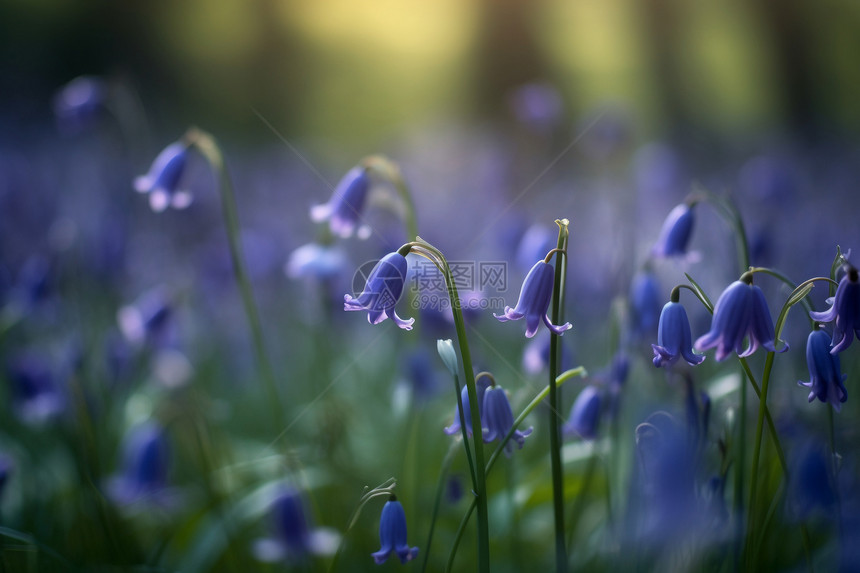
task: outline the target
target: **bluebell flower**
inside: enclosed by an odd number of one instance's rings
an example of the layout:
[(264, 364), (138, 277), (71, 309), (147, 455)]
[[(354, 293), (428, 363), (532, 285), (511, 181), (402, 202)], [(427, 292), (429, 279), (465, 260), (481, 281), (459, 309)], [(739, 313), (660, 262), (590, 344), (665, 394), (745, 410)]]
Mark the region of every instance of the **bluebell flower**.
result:
[(405, 513), (402, 506), (395, 496), (391, 496), (382, 509), (379, 531), (381, 546), (380, 550), (371, 554), (377, 564), (383, 564), (392, 553), (396, 553), (402, 564), (415, 558), (418, 553), (418, 547), (410, 547), (406, 541), (407, 533), (407, 527)]
[[(463, 386), (461, 393), (461, 398), (464, 416), (465, 421), (461, 423), (459, 412), (459, 406), (455, 406), (454, 421), (451, 426), (444, 428), (445, 434), (450, 435), (459, 434), (461, 431), (461, 427), (465, 427), (469, 437), (472, 437), (472, 422), (470, 404), (467, 387)], [(482, 429), (486, 427), (484, 409), (484, 398), (486, 390), (491, 386), (492, 380), (490, 376), (485, 373), (479, 373), (475, 380), (479, 415), (482, 422)]]
[(132, 429), (123, 442), (123, 453), (121, 471), (107, 483), (107, 494), (118, 505), (129, 505), (138, 501), (145, 501), (160, 504), (167, 500), (163, 495), (167, 487), (170, 456), (168, 438), (162, 427), (154, 422), (147, 422)]
[(173, 313), (172, 302), (165, 286), (158, 286), (142, 294), (133, 304), (121, 307), (117, 313), (117, 320), (120, 330), (129, 342), (139, 345), (145, 343), (160, 345), (166, 341)]
[(344, 311), (368, 311), (368, 321), (372, 324), (377, 324), (388, 318), (392, 319), (397, 326), (405, 330), (411, 330), (414, 318), (404, 320), (396, 314), (395, 307), (402, 294), (407, 273), (408, 265), (405, 257), (397, 252), (392, 252), (381, 259), (373, 268), (368, 277), (363, 291), (356, 299), (348, 294), (344, 295)]
[(177, 209), (182, 209), (187, 207), (191, 204), (192, 196), (190, 192), (179, 188), (180, 182), (185, 171), (188, 154), (188, 146), (180, 141), (166, 147), (156, 158), (147, 174), (136, 178), (134, 182), (134, 188), (139, 192), (148, 194), (150, 206), (154, 212), (161, 212), (170, 207)]
[(563, 114), (562, 99), (554, 86), (546, 83), (529, 83), (516, 88), (511, 94), (509, 99), (512, 110), (518, 121), (527, 127), (541, 133), (548, 133), (558, 124)]
[(600, 421), (601, 405), (601, 396), (597, 387), (589, 385), (580, 392), (571, 408), (569, 419), (562, 428), (563, 435), (567, 437), (578, 437), (588, 440), (596, 439), (598, 426)]
[(541, 259), (531, 269), (524, 280), (516, 307), (506, 306), (503, 315), (493, 314), (501, 322), (526, 318), (526, 337), (530, 338), (535, 335), (541, 321), (554, 333), (558, 335), (571, 328), (572, 324), (553, 325), (547, 313), (552, 295), (554, 280), (554, 271), (553, 267)]
[[(483, 411), (484, 421), (488, 428), (483, 440), (488, 443), (497, 439), (502, 441), (514, 425), (514, 419), (511, 407), (506, 393), (501, 386), (491, 386), (484, 394), (483, 400), (484, 404)], [(505, 446), (505, 452), (509, 457), (513, 449), (512, 442), (516, 442), (521, 450), (524, 444), (525, 438), (534, 431), (531, 427), (523, 431), (515, 430), (511, 438)]]
[(11, 400), (15, 414), (24, 422), (30, 424), (42, 424), (59, 416), (66, 408), (67, 400), (58, 384), (55, 375), (48, 366), (48, 362), (45, 357), (33, 354), (24, 354), (15, 358), (8, 363), (6, 369), (7, 377), (11, 386)]
[(61, 87), (55, 95), (53, 101), (53, 110), (62, 127), (76, 129), (82, 127), (95, 118), (104, 107), (107, 97), (107, 87), (102, 79), (92, 76), (79, 76)]
[(847, 392), (844, 384), (847, 374), (841, 373), (840, 359), (838, 353), (830, 353), (831, 338), (824, 330), (812, 330), (807, 339), (806, 356), (810, 378), (809, 382), (798, 381), (798, 384), (811, 389), (808, 398), (810, 403), (817, 397), (821, 402), (830, 403), (836, 411), (840, 411), (842, 405), (847, 399)]
[(791, 486), (791, 499), (801, 519), (808, 519), (815, 508), (829, 515), (836, 501), (836, 493), (833, 486), (834, 479), (830, 467), (829, 456), (811, 441), (799, 448), (800, 452), (793, 463)]
[(676, 206), (668, 215), (664, 222), (659, 236), (652, 249), (652, 256), (659, 258), (677, 257), (686, 255), (689, 241), (692, 233), (694, 221), (693, 207), (685, 202)]
[(630, 293), (631, 325), (631, 334), (635, 337), (645, 336), (649, 338), (653, 337), (658, 328), (661, 304), (660, 286), (656, 276), (650, 271), (646, 270), (636, 274), (631, 282)]
[(361, 222), (362, 215), (370, 184), (370, 179), (366, 168), (359, 166), (352, 169), (339, 181), (328, 203), (323, 204), (312, 207), (310, 213), (311, 219), (315, 222), (328, 221), (332, 234), (342, 238), (350, 238), (355, 232), (359, 238), (367, 238), (370, 234), (370, 228)]
[(674, 365), (682, 356), (688, 364), (695, 366), (703, 362), (706, 356), (695, 354), (692, 349), (692, 339), (691, 330), (687, 314), (683, 306), (678, 302), (669, 301), (664, 306), (660, 316), (658, 329), (657, 344), (652, 344), (654, 355), (653, 362), (656, 367), (669, 366)]
[(840, 281), (834, 297), (828, 300), (832, 307), (825, 312), (809, 312), (813, 320), (826, 323), (834, 321), (831, 353), (835, 354), (840, 352), (848, 347), (854, 339), (855, 333), (860, 339), (860, 280), (858, 280), (858, 270), (852, 266), (847, 265), (847, 271)]
[(336, 246), (322, 245), (315, 243), (308, 243), (297, 248), (290, 255), (285, 267), (286, 274), (291, 278), (309, 278), (323, 281), (332, 279), (339, 275), (347, 266), (347, 257), (343, 250)]
[(269, 506), (268, 511), (272, 536), (255, 540), (253, 548), (254, 555), (259, 561), (274, 562), (287, 560), (297, 562), (304, 560), (309, 554), (324, 555), (332, 553), (337, 546), (339, 535), (325, 528), (311, 528), (302, 496), (294, 487), (280, 486)]
[[(696, 340), (693, 347), (700, 352), (717, 346), (716, 361), (723, 361), (733, 350), (741, 357), (749, 356), (760, 347), (772, 352), (776, 351), (774, 343), (775, 334), (773, 322), (763, 293), (760, 288), (739, 279), (731, 284), (720, 296), (714, 308), (712, 323), (710, 331)], [(749, 341), (746, 350), (742, 350), (743, 341), (748, 335)], [(787, 343), (779, 352), (783, 352), (788, 349)]]

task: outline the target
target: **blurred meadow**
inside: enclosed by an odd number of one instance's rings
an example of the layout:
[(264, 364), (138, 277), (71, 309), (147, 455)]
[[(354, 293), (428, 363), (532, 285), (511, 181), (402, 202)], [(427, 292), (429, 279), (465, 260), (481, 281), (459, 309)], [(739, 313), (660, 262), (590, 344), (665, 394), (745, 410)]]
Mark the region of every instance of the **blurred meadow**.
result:
[[(860, 290), (851, 250), (860, 249), (860, 3), (849, 0), (789, 1), (571, 0), (300, 1), (270, 0), (101, 1), (6, 0), (0, 4), (0, 546), (0, 572), (412, 571), (860, 571), (860, 349)], [(662, 317), (678, 292), (693, 335), (673, 340)], [(547, 295), (532, 315), (550, 314), (533, 339), (514, 313)], [(735, 303), (719, 295), (739, 279), (767, 305)], [(463, 312), (454, 314), (436, 248), (456, 277)], [(517, 435), (504, 414), (490, 414), (490, 396), (524, 416)], [(378, 300), (372, 289), (387, 271), (396, 284), (392, 301)], [(727, 324), (738, 328), (724, 351), (706, 338)], [(482, 439), (475, 449), (468, 405), (477, 395)], [(551, 263), (554, 283), (527, 279), (543, 262)], [(452, 339), (456, 377), (436, 345)], [(669, 342), (707, 358), (698, 366)], [(811, 333), (826, 332), (827, 344), (814, 350)], [(563, 235), (570, 220), (565, 254), (553, 252)], [(560, 336), (546, 331), (567, 321), (573, 326)], [(816, 276), (811, 292), (794, 288)]]

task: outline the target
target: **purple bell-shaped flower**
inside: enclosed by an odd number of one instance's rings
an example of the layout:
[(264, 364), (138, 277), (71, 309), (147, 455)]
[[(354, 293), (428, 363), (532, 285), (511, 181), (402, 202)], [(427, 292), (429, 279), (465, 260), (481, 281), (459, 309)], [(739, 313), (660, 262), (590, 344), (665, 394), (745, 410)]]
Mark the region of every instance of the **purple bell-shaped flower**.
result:
[(526, 337), (530, 338), (535, 335), (541, 321), (554, 333), (558, 335), (571, 328), (572, 324), (553, 325), (547, 313), (552, 296), (554, 277), (554, 268), (545, 261), (541, 260), (534, 264), (524, 280), (516, 307), (506, 306), (503, 315), (493, 314), (501, 322), (526, 318)]
[[(484, 394), (484, 403), (483, 414), (487, 429), (483, 440), (488, 443), (497, 439), (501, 441), (507, 436), (514, 424), (514, 419), (511, 407), (506, 393), (501, 386), (491, 386)], [(517, 443), (520, 449), (524, 446), (525, 438), (531, 434), (533, 430), (531, 427), (523, 431), (515, 430), (511, 438), (505, 446), (505, 455), (510, 456), (513, 450), (513, 440)]]
[(601, 412), (601, 396), (597, 387), (590, 385), (584, 388), (577, 397), (572, 406), (569, 419), (562, 428), (563, 435), (567, 437), (579, 437), (586, 440), (592, 440), (596, 438)]
[(690, 324), (684, 307), (678, 302), (671, 301), (665, 304), (660, 315), (658, 330), (658, 339), (657, 344), (652, 344), (654, 355), (653, 362), (656, 367), (669, 366), (674, 365), (682, 356), (688, 364), (695, 366), (703, 362), (706, 356), (695, 354), (692, 349), (692, 340)]
[(824, 330), (813, 330), (809, 335), (807, 341), (806, 356), (810, 378), (809, 382), (798, 381), (799, 385), (810, 388), (808, 399), (810, 403), (816, 398), (825, 403), (830, 403), (837, 412), (841, 410), (841, 404), (847, 400), (847, 392), (844, 384), (847, 374), (841, 373), (840, 359), (838, 353), (831, 353), (831, 337)]
[(367, 238), (370, 234), (370, 228), (361, 222), (362, 214), (370, 185), (370, 179), (366, 168), (358, 166), (350, 170), (338, 183), (328, 203), (312, 207), (310, 213), (311, 219), (315, 222), (328, 221), (332, 234), (342, 238), (350, 238), (355, 232), (360, 239)]
[(179, 187), (186, 166), (188, 154), (188, 146), (181, 142), (176, 142), (165, 148), (156, 158), (147, 174), (136, 178), (134, 182), (134, 187), (138, 192), (148, 194), (151, 209), (156, 212), (161, 212), (170, 207), (177, 209), (184, 209), (192, 203), (192, 196), (190, 192)]
[[(468, 393), (468, 388), (464, 386), (461, 391), (461, 398), (464, 417), (465, 421), (461, 423), (459, 412), (459, 407), (455, 407), (454, 422), (448, 427), (444, 428), (445, 434), (450, 435), (461, 433), (461, 427), (465, 427), (469, 437), (472, 437), (472, 422), (470, 404)], [(485, 393), (492, 383), (491, 377), (485, 373), (479, 373), (475, 380), (477, 395), (479, 416), (482, 422), (482, 428), (486, 427), (484, 409), (484, 399)]]
[(418, 547), (409, 547), (407, 540), (407, 527), (405, 513), (402, 506), (395, 496), (391, 496), (382, 509), (379, 531), (381, 546), (379, 551), (372, 553), (375, 562), (382, 565), (392, 553), (396, 554), (403, 564), (417, 557)]
[(309, 555), (325, 555), (333, 553), (339, 541), (339, 535), (325, 528), (311, 529), (302, 496), (298, 490), (288, 486), (280, 486), (268, 509), (272, 537), (257, 539), (254, 544), (253, 551), (256, 558), (264, 562), (276, 562), (280, 561), (301, 562)]
[(154, 422), (147, 422), (134, 428), (124, 440), (122, 467), (120, 473), (109, 482), (107, 489), (108, 496), (119, 505), (129, 505), (139, 501), (144, 501), (160, 504), (168, 500), (164, 496), (168, 483), (168, 475), (170, 456), (167, 436), (161, 426)]
[[(712, 323), (710, 331), (696, 340), (694, 349), (701, 351), (716, 347), (716, 361), (723, 361), (733, 350), (741, 357), (749, 356), (760, 347), (772, 352), (776, 351), (774, 343), (774, 327), (764, 295), (760, 288), (741, 279), (731, 284), (720, 296), (714, 308)], [(742, 351), (743, 341), (748, 335), (749, 341), (747, 349)], [(778, 352), (783, 352), (789, 348), (787, 344)]]
[(854, 339), (855, 333), (860, 339), (860, 280), (858, 280), (858, 270), (852, 266), (846, 264), (847, 271), (840, 281), (834, 297), (828, 300), (832, 307), (825, 312), (809, 312), (813, 320), (826, 323), (834, 322), (831, 352), (835, 354), (840, 352), (848, 347)]
[(683, 203), (676, 206), (669, 214), (664, 222), (659, 236), (652, 249), (652, 256), (659, 258), (681, 257), (687, 255), (687, 249), (694, 223), (693, 205)]
[(404, 256), (397, 252), (392, 252), (381, 259), (372, 269), (367, 279), (364, 289), (360, 295), (354, 298), (347, 293), (344, 297), (344, 311), (368, 311), (368, 321), (372, 324), (377, 324), (388, 318), (392, 319), (399, 328), (411, 331), (414, 318), (404, 320), (396, 314), (395, 307), (402, 294), (407, 273), (408, 265)]

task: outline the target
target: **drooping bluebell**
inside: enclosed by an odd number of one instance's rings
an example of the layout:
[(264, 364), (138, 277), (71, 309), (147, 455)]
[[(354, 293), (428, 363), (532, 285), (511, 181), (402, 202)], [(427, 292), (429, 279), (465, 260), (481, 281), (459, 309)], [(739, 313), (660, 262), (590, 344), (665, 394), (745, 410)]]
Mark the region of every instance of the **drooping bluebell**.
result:
[(691, 329), (686, 311), (680, 303), (671, 301), (665, 304), (660, 315), (657, 340), (657, 344), (652, 344), (654, 355), (653, 362), (656, 367), (673, 366), (682, 356), (687, 363), (694, 366), (699, 364), (706, 359), (704, 355), (695, 354), (692, 349), (692, 340)]
[[(716, 361), (723, 361), (733, 350), (740, 357), (749, 356), (760, 347), (772, 352), (776, 351), (774, 340), (775, 336), (773, 322), (764, 295), (759, 287), (739, 279), (727, 287), (720, 296), (715, 306), (711, 327), (708, 333), (698, 338), (693, 345), (696, 350), (701, 351), (716, 347)], [(748, 337), (749, 341), (746, 349), (742, 350), (743, 341)], [(789, 348), (787, 344), (778, 352), (783, 352)]]
[[(461, 391), (461, 400), (463, 409), (464, 419), (462, 423), (459, 414), (459, 406), (455, 406), (454, 422), (443, 430), (448, 435), (454, 435), (461, 432), (461, 427), (465, 427), (468, 436), (472, 437), (472, 421), (469, 397), (468, 396), (468, 389), (465, 385)], [(487, 428), (484, 400), (485, 393), (492, 383), (492, 378), (487, 374), (482, 372), (477, 375), (475, 380), (479, 415), (481, 419), (481, 424), (482, 428)]]
[(312, 207), (310, 213), (311, 219), (315, 222), (328, 221), (331, 232), (335, 235), (342, 238), (349, 238), (355, 233), (360, 238), (367, 238), (370, 234), (370, 228), (362, 222), (362, 215), (370, 186), (370, 179), (366, 167), (358, 166), (348, 171), (336, 186), (330, 199), (327, 203)]
[(686, 255), (689, 242), (692, 233), (694, 222), (693, 206), (687, 203), (681, 203), (672, 209), (663, 223), (660, 234), (651, 251), (653, 257), (660, 258), (678, 257)]
[(187, 144), (180, 142), (176, 142), (167, 146), (156, 158), (147, 174), (136, 178), (134, 182), (134, 187), (138, 192), (148, 194), (150, 206), (154, 212), (161, 212), (170, 207), (177, 209), (187, 208), (191, 203), (193, 198), (189, 191), (180, 188), (180, 183), (186, 167), (189, 149)]
[(268, 515), (270, 536), (255, 540), (253, 547), (254, 556), (261, 561), (271, 563), (285, 561), (292, 563), (300, 563), (310, 555), (326, 555), (335, 552), (341, 536), (330, 529), (321, 527), (312, 528), (301, 491), (289, 485), (279, 485), (275, 491), (268, 508)]
[(562, 434), (567, 437), (579, 437), (586, 440), (592, 440), (596, 438), (600, 418), (602, 401), (599, 389), (595, 386), (589, 384), (580, 392), (571, 408), (569, 419), (562, 427)]
[(360, 295), (355, 298), (348, 294), (344, 295), (344, 311), (368, 311), (368, 321), (372, 324), (377, 324), (389, 317), (400, 329), (411, 330), (415, 319), (404, 320), (396, 314), (395, 307), (402, 294), (407, 274), (408, 265), (404, 256), (397, 252), (393, 252), (384, 256), (373, 268), (368, 277), (364, 288)]
[(813, 330), (807, 338), (806, 357), (810, 378), (808, 382), (798, 381), (799, 385), (810, 388), (808, 399), (810, 403), (816, 398), (825, 403), (830, 403), (836, 411), (840, 411), (842, 405), (847, 399), (847, 393), (844, 382), (848, 375), (841, 372), (839, 353), (831, 353), (831, 337), (823, 330)]
[(534, 264), (523, 282), (516, 308), (506, 306), (502, 315), (493, 314), (499, 321), (503, 322), (525, 318), (527, 327), (525, 335), (530, 338), (535, 335), (542, 319), (549, 330), (559, 336), (572, 327), (569, 322), (561, 325), (553, 325), (547, 313), (552, 296), (554, 277), (554, 268), (542, 259)]
[[(502, 441), (513, 427), (514, 419), (511, 407), (505, 390), (499, 385), (488, 387), (483, 398), (484, 405), (483, 410), (484, 421), (487, 427), (487, 431), (483, 440), (488, 443), (497, 439)], [(523, 431), (515, 430), (511, 438), (505, 446), (505, 455), (510, 456), (513, 450), (513, 442), (517, 443), (521, 450), (527, 437), (534, 431), (531, 427)]]
[(134, 427), (123, 441), (123, 453), (121, 471), (108, 483), (107, 492), (109, 497), (119, 505), (127, 505), (140, 501), (159, 504), (163, 501), (162, 494), (167, 486), (170, 463), (170, 449), (167, 435), (161, 425), (153, 421), (149, 421)]
[(409, 547), (407, 540), (407, 527), (405, 513), (401, 504), (393, 494), (389, 499), (383, 507), (380, 522), (379, 531), (381, 546), (380, 550), (371, 554), (376, 564), (383, 564), (392, 553), (396, 554), (403, 564), (417, 557), (418, 547)]
[(833, 322), (832, 353), (839, 353), (848, 347), (853, 340), (855, 335), (860, 339), (860, 280), (858, 280), (858, 270), (850, 265), (846, 264), (847, 271), (840, 280), (834, 297), (828, 300), (832, 307), (825, 312), (810, 312), (810, 316), (813, 320), (825, 323)]

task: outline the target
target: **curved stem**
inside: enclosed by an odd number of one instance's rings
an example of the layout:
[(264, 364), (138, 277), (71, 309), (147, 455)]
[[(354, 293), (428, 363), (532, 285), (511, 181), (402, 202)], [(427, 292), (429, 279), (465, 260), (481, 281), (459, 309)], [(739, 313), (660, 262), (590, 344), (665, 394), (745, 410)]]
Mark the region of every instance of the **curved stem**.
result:
[(474, 492), (478, 513), (478, 570), (482, 573), (489, 573), (489, 542), (488, 509), (482, 437), (483, 436), (475, 378), (460, 300), (452, 273), (445, 257), (439, 250), (425, 241), (418, 239), (416, 243), (430, 252), (437, 258), (443, 270), (452, 310), (470, 404), (472, 429), (475, 459), (475, 485)]
[[(549, 366), (549, 411), (550, 451), (553, 498), (555, 541), (556, 569), (559, 573), (567, 571), (567, 555), (565, 534), (563, 476), (560, 451), (561, 447), (559, 406), (560, 396), (556, 383), (561, 353), (560, 336), (551, 331)], [(567, 219), (555, 220), (559, 227), (557, 248), (552, 250), (557, 253), (552, 298), (552, 324), (561, 324), (563, 313), (565, 272), (567, 260), (565, 256), (569, 234)]]

